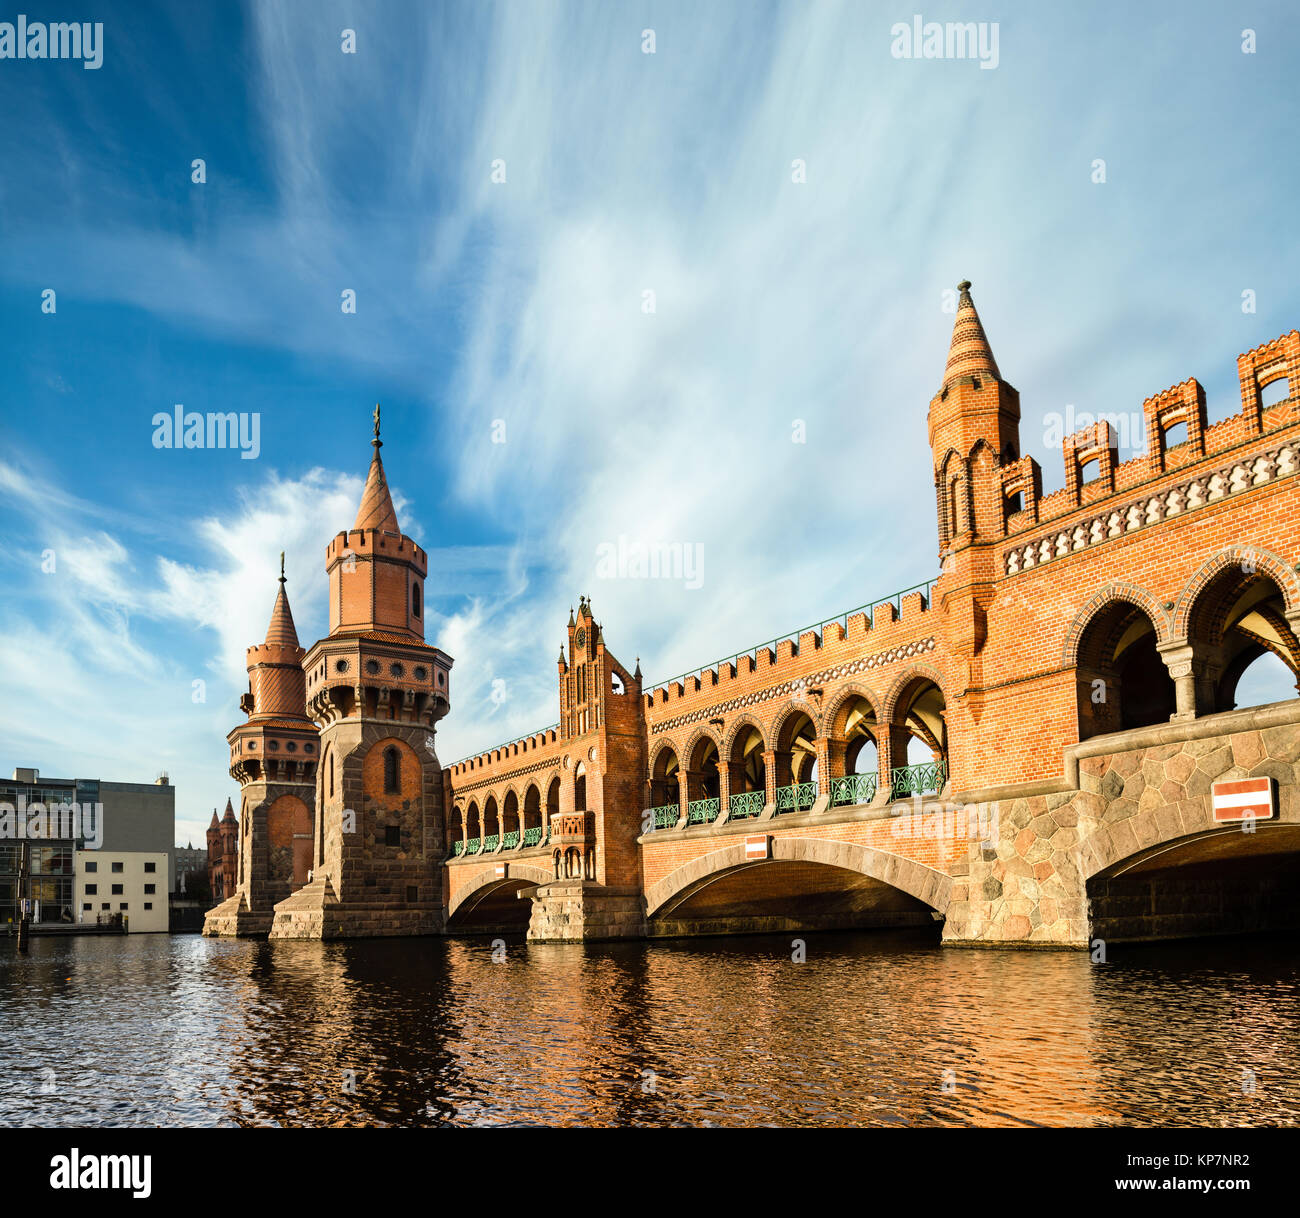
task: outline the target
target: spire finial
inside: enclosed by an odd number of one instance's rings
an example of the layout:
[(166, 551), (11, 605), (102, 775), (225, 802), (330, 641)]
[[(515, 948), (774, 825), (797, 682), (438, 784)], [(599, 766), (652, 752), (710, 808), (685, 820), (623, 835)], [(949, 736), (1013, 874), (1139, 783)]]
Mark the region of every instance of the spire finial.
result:
[(959, 291), (964, 292), (968, 292), (972, 285), (970, 280), (962, 280), (957, 286)]
[(282, 585), (286, 582), (285, 571), (285, 551), (280, 551), (280, 572), (279, 581)]
[(372, 441), (373, 446), (377, 449), (383, 445), (380, 439), (380, 415), (381, 411), (380, 404), (376, 403), (373, 414), (374, 432), (374, 437)]

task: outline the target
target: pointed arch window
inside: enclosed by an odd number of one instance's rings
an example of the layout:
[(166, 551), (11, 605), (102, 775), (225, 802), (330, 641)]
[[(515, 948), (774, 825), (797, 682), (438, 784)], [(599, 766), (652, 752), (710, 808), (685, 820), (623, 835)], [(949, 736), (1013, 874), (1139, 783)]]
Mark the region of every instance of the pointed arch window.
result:
[(412, 586), (411, 594), (412, 598), (412, 616), (418, 619), (421, 615), (421, 594), (419, 582), (414, 582)]
[(395, 793), (399, 792), (400, 763), (398, 751), (395, 747), (391, 746), (384, 751), (384, 793)]

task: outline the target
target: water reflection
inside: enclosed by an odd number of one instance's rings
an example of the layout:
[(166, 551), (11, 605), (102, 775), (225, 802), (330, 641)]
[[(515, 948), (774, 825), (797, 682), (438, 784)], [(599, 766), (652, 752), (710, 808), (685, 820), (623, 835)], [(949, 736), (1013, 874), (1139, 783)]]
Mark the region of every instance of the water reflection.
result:
[(1077, 953), (944, 950), (925, 932), (807, 935), (807, 962), (792, 963), (789, 937), (576, 946), (511, 943), (498, 963), (487, 939), (265, 944), (160, 936), (33, 940), (29, 957), (0, 940), (0, 996), (8, 1064), (0, 1083), (2, 1124), (221, 1125), (483, 1124), (680, 1125), (1052, 1125), (1291, 1124), (1300, 1119), (1300, 975), (1293, 937), (1247, 938), (1115, 949), (1104, 967)]

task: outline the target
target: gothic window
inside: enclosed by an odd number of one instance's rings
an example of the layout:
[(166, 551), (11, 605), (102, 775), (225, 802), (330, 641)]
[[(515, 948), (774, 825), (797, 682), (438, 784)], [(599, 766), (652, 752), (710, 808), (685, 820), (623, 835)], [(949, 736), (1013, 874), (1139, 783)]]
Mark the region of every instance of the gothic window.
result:
[(421, 602), (420, 588), (418, 582), (412, 584), (412, 613), (414, 617), (419, 618), (421, 614), (420, 600)]
[(384, 751), (384, 793), (397, 793), (399, 789), (399, 756), (396, 748), (391, 746)]

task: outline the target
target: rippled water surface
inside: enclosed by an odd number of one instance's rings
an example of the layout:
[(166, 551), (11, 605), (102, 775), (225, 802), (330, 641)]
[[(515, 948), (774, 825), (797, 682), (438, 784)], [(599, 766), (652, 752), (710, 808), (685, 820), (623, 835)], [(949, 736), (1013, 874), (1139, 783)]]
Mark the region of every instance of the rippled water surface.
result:
[(944, 950), (930, 934), (876, 933), (807, 935), (807, 962), (794, 963), (790, 937), (587, 945), (508, 945), (498, 962), (489, 941), (426, 940), (275, 944), (160, 936), (36, 939), (24, 958), (12, 939), (0, 939), (0, 1013), (3, 1024), (0, 1124), (215, 1125), (493, 1124), (790, 1125), (1227, 1125), (1300, 1123), (1300, 972), (1294, 936), (1112, 948), (1108, 964), (1093, 964), (1083, 953)]

